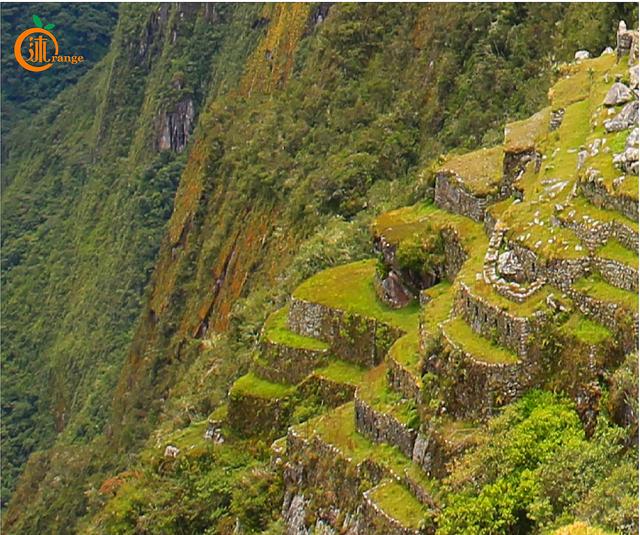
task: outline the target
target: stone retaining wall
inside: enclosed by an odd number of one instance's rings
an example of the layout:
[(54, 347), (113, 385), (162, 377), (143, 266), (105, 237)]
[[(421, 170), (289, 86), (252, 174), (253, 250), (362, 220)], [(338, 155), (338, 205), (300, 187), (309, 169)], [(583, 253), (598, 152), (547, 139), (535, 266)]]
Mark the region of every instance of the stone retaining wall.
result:
[(244, 437), (251, 437), (260, 436), (272, 439), (284, 433), (289, 421), (293, 406), (288, 398), (278, 399), (268, 399), (242, 394), (232, 394), (229, 400), (228, 423), (238, 434)]
[(438, 479), (442, 479), (449, 475), (452, 461), (460, 457), (468, 449), (473, 446), (476, 442), (472, 437), (458, 440), (445, 436), (440, 425), (429, 422), (421, 431), (416, 438), (412, 459), (416, 463), (421, 467), (424, 472), (430, 476)]
[(440, 354), (426, 360), (426, 371), (439, 375), (441, 382), (449, 386), (444, 396), (448, 412), (458, 418), (485, 420), (494, 415), (497, 409), (515, 400), (523, 394), (533, 383), (532, 372), (533, 362), (520, 362), (512, 364), (496, 363), (488, 363), (477, 359), (472, 355), (466, 352), (447, 336), (443, 329), (442, 334), (444, 346)]
[(627, 310), (616, 303), (602, 301), (572, 288), (568, 288), (566, 293), (573, 301), (579, 310), (585, 315), (604, 325), (612, 331), (620, 340), (623, 351), (627, 353), (637, 350), (639, 337), (639, 320), (638, 313)]
[(544, 319), (544, 313), (537, 313), (530, 317), (519, 317), (485, 301), (479, 296), (473, 295), (466, 284), (460, 283), (454, 302), (454, 312), (464, 318), (473, 330), (488, 338), (496, 336), (500, 344), (511, 349), (522, 357), (526, 356), (531, 337)]
[(288, 319), (289, 327), (293, 332), (321, 340), (329, 344), (331, 353), (338, 358), (367, 367), (372, 367), (382, 362), (389, 348), (396, 339), (403, 334), (399, 329), (389, 326), (374, 319), (364, 317), (322, 305), (301, 300), (294, 297), (291, 302)]
[(632, 251), (638, 251), (638, 233), (630, 227), (618, 221), (601, 222), (591, 219), (572, 219), (575, 215), (575, 211), (569, 211), (566, 215), (561, 213), (553, 218), (552, 222), (557, 225), (573, 230), (577, 236), (589, 250), (594, 250), (603, 245), (610, 239), (615, 239), (622, 245)]
[(365, 401), (360, 398), (356, 392), (355, 403), (356, 427), (359, 433), (367, 437), (374, 442), (378, 443), (385, 442), (397, 446), (400, 451), (409, 458), (412, 457), (415, 440), (417, 435), (416, 431), (403, 424), (391, 415), (377, 411)]
[(403, 526), (400, 522), (383, 511), (376, 503), (372, 501), (369, 495), (375, 489), (371, 489), (363, 494), (363, 498), (361, 506), (359, 510), (359, 518), (357, 530), (357, 535), (418, 535), (430, 533), (434, 533), (434, 530), (416, 530), (409, 528)]
[(610, 284), (619, 288), (633, 292), (638, 292), (638, 271), (630, 266), (611, 259), (602, 258), (595, 256), (592, 260), (593, 268)]
[(351, 384), (336, 382), (320, 375), (312, 374), (300, 384), (298, 391), (302, 393), (305, 398), (313, 396), (317, 396), (317, 398), (322, 400), (323, 404), (329, 407), (336, 407), (345, 403), (353, 399), (356, 391), (356, 386)]
[(414, 400), (419, 403), (421, 397), (421, 388), (420, 384), (412, 372), (404, 367), (403, 365), (392, 358), (387, 358), (388, 372), (388, 381), (391, 388), (401, 394), (404, 398)]
[(305, 378), (315, 369), (327, 363), (328, 350), (316, 350), (290, 347), (263, 339), (260, 344), (261, 359), (253, 363), (253, 369), (258, 376), (269, 381), (290, 384), (297, 384)]
[(596, 176), (590, 176), (578, 182), (578, 187), (583, 194), (591, 203), (600, 208), (617, 211), (634, 221), (638, 221), (638, 202), (629, 196), (612, 194), (607, 189), (601, 178)]
[(445, 276), (449, 281), (453, 281), (468, 258), (468, 254), (462, 245), (462, 241), (456, 229), (452, 227), (446, 227), (441, 230), (441, 234), (444, 243), (445, 259)]
[(484, 220), (485, 211), (490, 201), (488, 197), (478, 197), (473, 195), (466, 191), (458, 179), (450, 173), (444, 172), (436, 173), (435, 202), (437, 206), (450, 212), (455, 213), (469, 217), (478, 223)]

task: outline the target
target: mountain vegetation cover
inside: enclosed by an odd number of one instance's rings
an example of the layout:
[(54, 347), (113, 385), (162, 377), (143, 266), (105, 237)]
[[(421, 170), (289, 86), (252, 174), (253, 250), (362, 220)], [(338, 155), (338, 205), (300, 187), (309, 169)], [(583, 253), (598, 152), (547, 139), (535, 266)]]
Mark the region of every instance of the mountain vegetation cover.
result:
[[(637, 95), (602, 105), (616, 79), (633, 92), (632, 55), (600, 54), (615, 43), (619, 20), (637, 21), (637, 4), (238, 4), (2, 5), (3, 48), (37, 16), (55, 26), (66, 46), (86, 46), (87, 63), (77, 70), (57, 65), (33, 81), (5, 53), (3, 60), (2, 267), (2, 527), (9, 533), (303, 533), (329, 533), (632, 533), (637, 531), (637, 356), (632, 351), (637, 325), (637, 163), (624, 158), (632, 127), (619, 117)], [(594, 59), (573, 60), (576, 50), (587, 50)], [(576, 270), (569, 284), (553, 276)], [(623, 127), (610, 131), (606, 122), (616, 118)]]

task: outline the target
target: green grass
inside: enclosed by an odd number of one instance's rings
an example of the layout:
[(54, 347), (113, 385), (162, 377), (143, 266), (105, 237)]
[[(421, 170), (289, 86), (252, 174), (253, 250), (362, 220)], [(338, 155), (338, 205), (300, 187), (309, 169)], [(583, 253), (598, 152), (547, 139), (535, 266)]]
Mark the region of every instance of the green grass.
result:
[(393, 344), (389, 350), (389, 357), (410, 369), (417, 369), (420, 360), (418, 332), (414, 331), (401, 337)]
[(575, 220), (579, 221), (583, 215), (587, 215), (596, 220), (603, 223), (614, 222), (620, 223), (637, 232), (639, 228), (638, 223), (629, 219), (615, 210), (607, 210), (599, 208), (592, 204), (585, 198), (581, 196), (573, 199), (567, 206), (564, 212), (565, 214), (575, 208), (576, 211)]
[(354, 402), (349, 402), (324, 415), (298, 425), (295, 429), (304, 436), (310, 437), (315, 434), (325, 442), (336, 447), (356, 464), (368, 459), (386, 468), (399, 477), (407, 473), (417, 484), (431, 492), (435, 492), (435, 482), (426, 476), (419, 467), (403, 454), (397, 447), (384, 443), (376, 444), (359, 434), (355, 426)]
[(397, 520), (404, 526), (410, 529), (418, 529), (427, 512), (427, 510), (405, 487), (396, 482), (388, 481), (380, 484), (370, 492), (369, 497), (386, 513)]
[(315, 371), (314, 374), (328, 379), (334, 382), (339, 383), (351, 384), (356, 385), (361, 383), (368, 370), (354, 364), (341, 360), (332, 360), (328, 365)]
[(596, 256), (604, 258), (614, 260), (632, 267), (637, 270), (638, 268), (638, 254), (635, 252), (628, 249), (621, 244), (617, 240), (609, 239), (606, 244), (596, 251)]
[(265, 323), (264, 330), (264, 337), (269, 341), (273, 343), (295, 348), (314, 350), (321, 351), (328, 349), (328, 344), (316, 339), (309, 337), (300, 335), (288, 329), (287, 322), (289, 307), (288, 305), (271, 314)]
[(602, 301), (616, 303), (629, 310), (638, 312), (638, 295), (634, 292), (627, 291), (616, 287), (609, 284), (600, 277), (595, 275), (577, 280), (573, 285), (576, 290), (586, 293), (595, 298)]
[(378, 299), (374, 289), (373, 283), (376, 267), (376, 259), (370, 259), (357, 262), (325, 270), (317, 274), (306, 281), (295, 290), (293, 294), (295, 298), (323, 305), (358, 315), (374, 319), (407, 332), (417, 329), (419, 303), (413, 303), (406, 307), (398, 310), (391, 309)]
[(503, 175), (503, 150), (502, 145), (487, 149), (485, 148), (465, 154), (451, 156), (441, 167), (439, 171), (451, 172), (460, 178), (466, 189), (473, 194), (478, 195), (486, 195), (494, 191), (502, 179)]
[(250, 372), (239, 378), (233, 385), (230, 391), (230, 396), (249, 396), (267, 399), (281, 399), (293, 393), (295, 387), (267, 381), (256, 376), (253, 372)]
[(389, 243), (396, 244), (418, 232), (423, 232), (430, 228), (440, 229), (446, 226), (454, 227), (460, 235), (465, 246), (470, 249), (477, 239), (484, 237), (483, 226), (466, 217), (439, 209), (432, 202), (421, 202), (414, 205), (387, 212), (377, 217), (372, 226), (373, 233), (384, 237)]
[(578, 340), (586, 344), (598, 344), (613, 338), (612, 332), (604, 326), (591, 320), (579, 313), (574, 313), (565, 324), (561, 327), (561, 331), (566, 335), (575, 337)]
[(392, 416), (405, 425), (417, 424), (415, 407), (405, 399), (403, 398), (401, 394), (391, 389), (388, 384), (386, 372), (387, 370), (386, 365), (381, 365), (369, 371), (365, 378), (363, 386), (359, 392), (360, 397), (378, 411)]
[(446, 322), (442, 326), (443, 330), (453, 342), (464, 351), (470, 354), (477, 360), (493, 364), (515, 364), (519, 360), (516, 354), (490, 341), (474, 331), (466, 322), (459, 318), (455, 318)]

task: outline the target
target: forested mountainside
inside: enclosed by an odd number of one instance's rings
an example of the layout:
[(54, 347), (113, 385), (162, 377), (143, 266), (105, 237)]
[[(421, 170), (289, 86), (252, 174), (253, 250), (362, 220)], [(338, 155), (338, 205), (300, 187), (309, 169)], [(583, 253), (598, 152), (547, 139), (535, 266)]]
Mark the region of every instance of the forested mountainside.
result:
[[(114, 28), (109, 5), (86, 14), (105, 22), (95, 42), (110, 46), (85, 73), (21, 90), (23, 78), (3, 92), (3, 108), (2, 219), (2, 525), (6, 533), (545, 533), (634, 533), (637, 529), (637, 355), (637, 129), (637, 69), (629, 71), (631, 32), (613, 54), (619, 20), (637, 21), (637, 4), (119, 4)], [(69, 20), (58, 5), (59, 19), (82, 35), (84, 19)], [(3, 7), (3, 45), (16, 16)]]

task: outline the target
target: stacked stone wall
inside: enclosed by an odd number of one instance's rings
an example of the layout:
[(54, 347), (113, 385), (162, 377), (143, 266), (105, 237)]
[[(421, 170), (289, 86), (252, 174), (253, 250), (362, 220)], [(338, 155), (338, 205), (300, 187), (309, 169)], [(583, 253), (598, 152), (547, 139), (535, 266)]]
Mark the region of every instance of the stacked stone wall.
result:
[(390, 387), (401, 394), (404, 398), (417, 401), (418, 403), (421, 398), (421, 386), (417, 379), (412, 372), (404, 367), (403, 365), (392, 358), (387, 358), (388, 372), (388, 379)]
[(385, 442), (397, 446), (400, 451), (405, 455), (410, 458), (412, 457), (415, 440), (417, 435), (417, 431), (403, 424), (391, 415), (377, 411), (370, 405), (356, 394), (355, 401), (356, 427), (359, 432), (373, 441), (377, 443)]
[(638, 292), (638, 271), (630, 266), (614, 260), (597, 257), (593, 257), (592, 262), (593, 268), (610, 284), (619, 288), (633, 292)]
[(634, 221), (638, 221), (638, 201), (629, 196), (610, 193), (601, 179), (597, 177), (585, 179), (579, 182), (579, 187), (584, 196), (593, 204), (600, 208), (617, 211)]
[(320, 304), (301, 300), (294, 297), (291, 302), (288, 320), (290, 329), (298, 334), (318, 339), (330, 344), (332, 354), (341, 359), (367, 367), (372, 367), (382, 362), (389, 348), (396, 339), (403, 334), (399, 329), (389, 326), (374, 319), (364, 317)]
[(475, 196), (465, 190), (460, 181), (454, 176), (449, 173), (441, 172), (436, 175), (435, 198), (435, 202), (439, 207), (448, 211), (469, 217), (478, 223), (484, 220), (485, 211), (490, 201), (488, 197), (483, 197)]
[(426, 362), (427, 371), (438, 375), (442, 383), (447, 385), (445, 400), (448, 412), (458, 418), (485, 420), (494, 415), (497, 409), (519, 398), (532, 384), (536, 366), (534, 360), (510, 364), (502, 363), (490, 363), (479, 360), (459, 347), (443, 330), (442, 334), (444, 346), (440, 354), (433, 358), (428, 358)]
[(300, 384), (298, 390), (302, 393), (305, 398), (315, 396), (322, 401), (325, 406), (332, 407), (336, 407), (345, 403), (353, 399), (356, 389), (355, 385), (337, 382), (316, 374), (312, 374)]
[(627, 310), (616, 303), (603, 301), (596, 298), (586, 293), (576, 290), (573, 288), (568, 288), (567, 293), (576, 305), (579, 310), (585, 315), (608, 327), (620, 340), (623, 351), (627, 353), (637, 350), (639, 335), (638, 313)]
[(435, 530), (416, 530), (403, 526), (400, 522), (383, 511), (368, 495), (373, 491), (368, 491), (363, 494), (363, 500), (359, 512), (359, 518), (357, 530), (357, 535), (419, 535), (431, 533), (435, 533)]
[(473, 330), (488, 338), (496, 337), (499, 343), (511, 349), (522, 357), (527, 355), (530, 339), (544, 319), (544, 313), (538, 313), (530, 317), (519, 317), (485, 301), (479, 296), (473, 294), (465, 283), (460, 283), (454, 303), (454, 309), (457, 315), (463, 317)]
[(262, 358), (254, 363), (253, 370), (260, 377), (269, 381), (290, 384), (297, 384), (309, 375), (314, 369), (326, 364), (328, 357), (328, 350), (315, 350), (293, 347), (271, 342), (263, 338), (260, 344)]
[(287, 427), (293, 407), (289, 399), (269, 399), (243, 394), (232, 394), (229, 400), (228, 423), (240, 435), (244, 437), (260, 436), (272, 439), (284, 433)]

